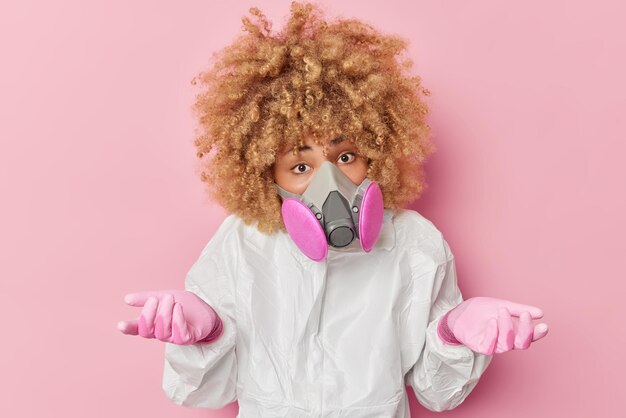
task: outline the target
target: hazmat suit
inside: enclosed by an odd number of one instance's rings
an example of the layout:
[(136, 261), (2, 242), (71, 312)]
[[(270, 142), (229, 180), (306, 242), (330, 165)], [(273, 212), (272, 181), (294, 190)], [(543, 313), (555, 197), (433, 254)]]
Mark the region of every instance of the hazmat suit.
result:
[(474, 352), (464, 345), (446, 345), (437, 335), (438, 320), (448, 311), (464, 301), (457, 284), (454, 257), (440, 231), (417, 211), (385, 209), (379, 239), (369, 253), (363, 252), (356, 240), (346, 247), (329, 249), (327, 258), (321, 262), (312, 261), (300, 251), (285, 232), (265, 235), (235, 215), (226, 218), (186, 276), (185, 289), (197, 295), (214, 309), (224, 323), (221, 337), (208, 344), (181, 345), (166, 343), (163, 390), (174, 403), (191, 407), (219, 408), (238, 400), (240, 418), (275, 417), (334, 417), (409, 418), (410, 414), (405, 384), (412, 388), (419, 402), (432, 411), (453, 409), (469, 395), (493, 357)]

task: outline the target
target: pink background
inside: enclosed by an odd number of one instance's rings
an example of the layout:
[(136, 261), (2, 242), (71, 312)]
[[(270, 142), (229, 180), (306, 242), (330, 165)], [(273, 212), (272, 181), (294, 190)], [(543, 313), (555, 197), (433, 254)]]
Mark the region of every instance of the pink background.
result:
[[(0, 189), (2, 197), (0, 255), (2, 338), (0, 361), (0, 417), (62, 416), (67, 417), (235, 417), (236, 403), (218, 412), (177, 407), (162, 392), (163, 343), (125, 336), (115, 329), (117, 320), (133, 318), (139, 311), (123, 304), (123, 294), (138, 290), (182, 287), (185, 274), (224, 217), (224, 212), (207, 198), (194, 171), (191, 77), (205, 67), (211, 52), (227, 44), (241, 29), (240, 19), (251, 5), (259, 5), (279, 28), (288, 13), (289, 1), (183, 2), (125, 1), (11, 1), (0, 5)], [(325, 1), (328, 15), (361, 18), (382, 30), (409, 38), (416, 69), (431, 92), (431, 121), (439, 151), (428, 163), (429, 190), (413, 207), (432, 220), (445, 235), (456, 256), (460, 285), (465, 298), (481, 295), (505, 298), (542, 307), (551, 333), (528, 350), (498, 354), (477, 387), (461, 406), (445, 415), (452, 417), (623, 417), (625, 335), (620, 304), (624, 294), (625, 180), (626, 34), (622, 26), (626, 10), (621, 1), (524, 1), (345, 1)], [(410, 393), (413, 417), (437, 416), (418, 405)]]

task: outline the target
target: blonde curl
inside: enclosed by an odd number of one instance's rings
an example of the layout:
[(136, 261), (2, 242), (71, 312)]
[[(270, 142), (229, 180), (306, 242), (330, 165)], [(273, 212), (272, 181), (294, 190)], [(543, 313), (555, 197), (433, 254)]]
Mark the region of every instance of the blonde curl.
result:
[(380, 184), (386, 209), (402, 207), (419, 197), (425, 189), (423, 166), (426, 159), (435, 149), (426, 120), (428, 108), (423, 99), (430, 92), (422, 87), (420, 77), (409, 75), (412, 61), (400, 58), (406, 50), (407, 41), (395, 36), (384, 35), (368, 25), (355, 19), (325, 20), (319, 6), (309, 3), (292, 2), (290, 18), (281, 32), (272, 33), (271, 24), (258, 8), (250, 8), (251, 17), (242, 17), (244, 34), (213, 56), (213, 66), (192, 79), (192, 84), (201, 87), (193, 107), (199, 122), (199, 130), (194, 142), (199, 160), (200, 179), (206, 184), (211, 197), (227, 210), (267, 234), (285, 230), (281, 217), (280, 202), (273, 180), (272, 169), (278, 152), (285, 147), (297, 149), (306, 133), (313, 133), (319, 144), (326, 145), (322, 140), (342, 135), (350, 139), (369, 162), (367, 177)]

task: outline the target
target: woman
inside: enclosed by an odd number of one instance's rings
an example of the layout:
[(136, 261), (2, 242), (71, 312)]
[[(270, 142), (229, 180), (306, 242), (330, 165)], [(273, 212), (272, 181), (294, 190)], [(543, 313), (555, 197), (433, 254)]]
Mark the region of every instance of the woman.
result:
[(247, 33), (220, 52), (211, 70), (197, 77), (205, 88), (194, 104), (203, 128), (195, 143), (204, 165), (201, 175), (213, 197), (230, 212), (188, 273), (184, 289), (127, 294), (127, 304), (143, 307), (140, 319), (119, 323), (121, 332), (167, 341), (163, 388), (172, 401), (185, 406), (219, 408), (238, 399), (240, 417), (410, 417), (405, 385), (411, 385), (420, 403), (435, 412), (454, 408), (468, 396), (496, 353), (525, 348), (546, 334), (548, 325), (531, 323), (544, 315), (539, 308), (484, 296), (463, 301), (457, 282), (453, 254), (438, 228), (418, 213), (403, 208), (424, 191), (423, 162), (434, 149), (425, 119), (428, 110), (420, 95), (428, 95), (419, 78), (408, 75), (409, 62), (396, 59), (405, 49), (405, 40), (384, 35), (356, 20), (325, 21), (314, 5), (293, 3), (287, 27), (273, 36), (262, 12), (250, 9), (257, 22), (243, 19)]

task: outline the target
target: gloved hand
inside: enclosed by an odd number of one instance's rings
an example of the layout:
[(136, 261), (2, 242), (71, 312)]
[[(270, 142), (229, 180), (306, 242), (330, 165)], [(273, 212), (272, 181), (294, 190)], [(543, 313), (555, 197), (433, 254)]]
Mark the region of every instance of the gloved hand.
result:
[(545, 336), (548, 330), (548, 325), (544, 323), (533, 326), (532, 319), (538, 319), (543, 317), (543, 313), (540, 308), (529, 305), (520, 304), (505, 300), (487, 297), (475, 297), (464, 301), (444, 315), (439, 322), (437, 332), (443, 342), (450, 345), (458, 345), (463, 344), (475, 352), (485, 354), (501, 353), (515, 349), (527, 349), (531, 343)]
[(131, 306), (143, 307), (141, 314), (138, 319), (129, 321), (120, 321), (117, 328), (125, 334), (142, 336), (146, 338), (156, 338), (162, 341), (182, 345), (187, 345), (197, 343), (208, 343), (217, 339), (222, 334), (222, 321), (212, 307), (192, 292), (184, 290), (166, 290), (162, 291), (150, 291), (127, 294), (124, 301)]

